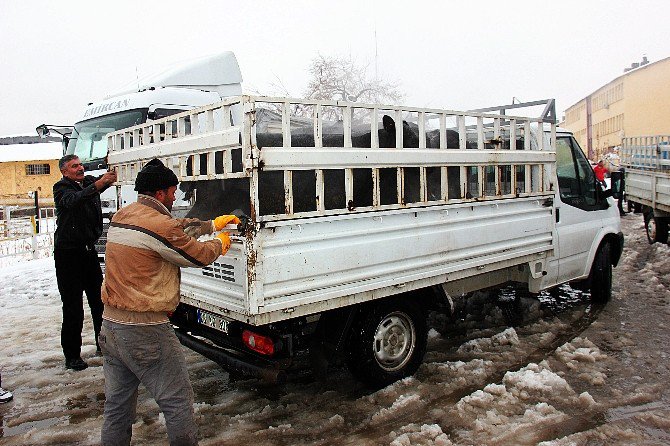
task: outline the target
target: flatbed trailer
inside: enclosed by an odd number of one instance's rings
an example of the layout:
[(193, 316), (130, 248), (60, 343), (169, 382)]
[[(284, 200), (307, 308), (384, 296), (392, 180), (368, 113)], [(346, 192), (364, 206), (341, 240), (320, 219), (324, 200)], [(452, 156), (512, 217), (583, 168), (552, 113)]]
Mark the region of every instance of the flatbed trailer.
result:
[(648, 241), (652, 243), (659, 242), (668, 243), (668, 225), (670, 221), (670, 135), (647, 136), (627, 137), (622, 140), (622, 163), (625, 168), (625, 182), (626, 196), (629, 207), (643, 214)]

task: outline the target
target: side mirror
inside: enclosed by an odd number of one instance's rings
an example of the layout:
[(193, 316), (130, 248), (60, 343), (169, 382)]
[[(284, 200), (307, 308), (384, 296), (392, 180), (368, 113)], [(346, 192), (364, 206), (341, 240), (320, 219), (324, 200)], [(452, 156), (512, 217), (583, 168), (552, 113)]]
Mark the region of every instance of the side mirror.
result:
[(615, 171), (610, 174), (611, 181), (611, 185), (612, 197), (618, 200), (622, 195), (624, 191), (624, 173), (620, 171)]
[(45, 137), (49, 136), (49, 129), (46, 124), (43, 124), (37, 127), (36, 126), (36, 131), (39, 137), (42, 138), (47, 138)]
[(596, 184), (596, 193), (599, 201), (601, 200), (605, 200), (609, 197), (613, 196), (613, 188), (611, 187), (607, 189), (604, 188), (602, 183), (596, 180), (595, 182)]

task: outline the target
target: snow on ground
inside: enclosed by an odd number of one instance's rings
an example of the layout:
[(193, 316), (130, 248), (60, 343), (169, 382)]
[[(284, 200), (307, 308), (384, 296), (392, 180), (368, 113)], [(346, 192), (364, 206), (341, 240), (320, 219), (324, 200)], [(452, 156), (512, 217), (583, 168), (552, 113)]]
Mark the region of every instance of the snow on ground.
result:
[[(283, 386), (269, 386), (254, 380), (233, 380), (219, 366), (185, 349), (195, 396), (195, 411), (202, 445), (395, 445), (545, 445), (670, 444), (670, 411), (665, 388), (668, 371), (667, 327), (670, 267), (668, 246), (647, 245), (637, 216), (624, 217), (628, 248), (615, 274), (615, 298), (605, 307), (590, 306), (585, 296), (566, 287), (556, 299), (547, 294), (536, 300), (507, 290), (499, 295), (474, 294), (462, 319), (447, 326), (436, 324), (430, 333), (427, 355), (417, 374), (376, 391), (362, 387), (343, 369), (332, 369), (324, 381), (298, 375)], [(65, 444), (91, 445), (99, 442), (104, 396), (101, 358), (96, 358), (89, 313), (85, 320), (83, 356), (91, 366), (83, 372), (65, 371), (59, 341), (61, 311), (52, 258), (46, 258), (0, 268), (0, 368), (4, 385), (15, 393), (15, 401), (0, 407), (0, 443), (8, 445)], [(149, 395), (141, 389), (132, 443), (139, 445), (167, 444), (163, 417)], [(632, 312), (630, 306), (634, 303), (645, 303)]]
[[(52, 258), (46, 258), (0, 269), (0, 308), (2, 332), (0, 344), (0, 370), (3, 386), (15, 392), (15, 401), (6, 409), (2, 406), (0, 415), (3, 419), (3, 435), (12, 441), (15, 433), (22, 433), (14, 444), (93, 443), (96, 439), (95, 430), (99, 430), (100, 416), (104, 394), (102, 387), (101, 358), (91, 358), (95, 350), (90, 315), (85, 322), (85, 334), (82, 355), (94, 366), (78, 374), (64, 370), (62, 353), (60, 346), (60, 328), (61, 314), (60, 299), (55, 282), (55, 272)], [(78, 425), (72, 422), (80, 419), (84, 422)]]

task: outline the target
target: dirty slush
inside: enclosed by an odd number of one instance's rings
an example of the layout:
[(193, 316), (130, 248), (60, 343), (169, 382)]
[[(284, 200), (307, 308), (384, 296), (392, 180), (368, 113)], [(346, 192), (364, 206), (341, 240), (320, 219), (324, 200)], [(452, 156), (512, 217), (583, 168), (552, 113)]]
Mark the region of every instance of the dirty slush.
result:
[[(195, 395), (196, 416), (202, 445), (231, 445), (252, 442), (257, 445), (600, 445), (661, 445), (670, 443), (670, 401), (667, 387), (670, 347), (666, 340), (670, 313), (670, 246), (647, 243), (641, 216), (629, 214), (621, 219), (626, 241), (623, 258), (614, 272), (613, 300), (601, 307), (590, 303), (588, 296), (567, 287), (534, 298), (513, 288), (472, 295), (468, 305), (455, 321), (432, 316), (427, 355), (417, 374), (376, 391), (363, 387), (344, 369), (331, 369), (323, 381), (298, 373), (282, 386), (267, 386), (256, 380), (235, 380), (214, 363), (185, 348)], [(63, 369), (59, 344), (60, 304), (52, 259), (43, 259), (0, 268), (0, 311), (2, 315), (0, 353), (3, 385), (14, 392), (15, 400), (0, 407), (0, 438), (4, 445), (70, 444), (91, 445), (99, 443), (104, 398), (102, 360), (96, 357), (90, 318), (85, 324), (83, 356), (92, 367), (76, 373)], [(164, 420), (150, 396), (141, 388), (138, 400), (139, 417), (133, 426), (133, 442), (139, 445), (166, 444)]]

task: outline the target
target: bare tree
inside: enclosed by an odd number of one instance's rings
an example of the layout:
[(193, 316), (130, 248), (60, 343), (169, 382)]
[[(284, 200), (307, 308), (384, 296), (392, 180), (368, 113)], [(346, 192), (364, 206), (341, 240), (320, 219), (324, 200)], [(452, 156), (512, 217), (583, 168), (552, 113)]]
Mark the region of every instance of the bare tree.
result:
[(360, 65), (350, 57), (326, 56), (320, 55), (313, 59), (309, 68), (311, 79), (305, 91), (305, 97), (311, 99), (336, 100), (373, 103), (388, 102), (395, 103), (403, 98), (396, 83), (372, 77), (368, 74), (368, 64)]
[[(328, 100), (367, 103), (397, 103), (405, 97), (400, 91), (397, 83), (379, 78), (369, 73), (369, 64), (359, 64), (352, 57), (326, 56), (320, 54), (312, 60), (308, 69), (310, 79), (304, 94), (305, 99)], [(291, 110), (292, 116), (310, 117), (313, 112), (312, 107), (297, 104), (293, 104)], [(340, 120), (342, 111), (338, 106), (321, 110), (325, 119), (334, 120)], [(292, 96), (281, 80), (277, 78), (271, 85), (272, 89), (281, 95)], [(368, 114), (366, 110), (358, 110), (355, 117), (360, 117)], [(275, 111), (280, 111), (280, 107), (276, 105), (269, 105), (269, 108)]]

